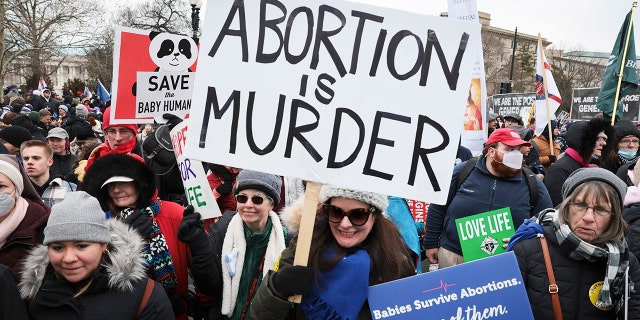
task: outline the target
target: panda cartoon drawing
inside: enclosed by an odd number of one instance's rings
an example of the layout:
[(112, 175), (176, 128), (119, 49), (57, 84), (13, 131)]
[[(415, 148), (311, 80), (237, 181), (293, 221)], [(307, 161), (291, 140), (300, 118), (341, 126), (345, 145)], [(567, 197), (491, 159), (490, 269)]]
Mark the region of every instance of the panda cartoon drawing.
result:
[[(149, 34), (150, 41), (149, 48), (149, 55), (157, 67), (154, 72), (193, 72), (189, 67), (194, 63), (197, 58), (198, 50), (197, 43), (199, 38), (192, 38), (187, 36), (174, 34), (163, 32), (151, 31)], [(132, 89), (133, 96), (136, 96), (136, 90), (137, 84), (134, 83)]]
[(197, 40), (186, 36), (178, 35), (162, 32), (151, 31), (149, 35), (151, 41), (149, 47), (149, 53), (151, 58), (158, 67), (155, 71), (168, 72), (191, 72), (189, 68), (196, 60), (198, 51), (197, 44)]

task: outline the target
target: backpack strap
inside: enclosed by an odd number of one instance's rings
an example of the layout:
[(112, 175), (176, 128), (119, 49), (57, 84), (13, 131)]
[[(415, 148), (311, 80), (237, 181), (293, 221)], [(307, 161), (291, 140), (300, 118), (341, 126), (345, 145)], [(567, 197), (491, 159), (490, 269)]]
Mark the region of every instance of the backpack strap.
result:
[(146, 306), (154, 288), (155, 284), (154, 280), (147, 278), (147, 282), (145, 290), (138, 308), (136, 317), (139, 318), (142, 312)]
[(465, 162), (464, 166), (463, 167), (459, 173), (458, 173), (456, 181), (456, 191), (460, 188), (462, 184), (467, 178), (473, 170), (475, 166), (479, 159), (478, 157), (474, 157)]

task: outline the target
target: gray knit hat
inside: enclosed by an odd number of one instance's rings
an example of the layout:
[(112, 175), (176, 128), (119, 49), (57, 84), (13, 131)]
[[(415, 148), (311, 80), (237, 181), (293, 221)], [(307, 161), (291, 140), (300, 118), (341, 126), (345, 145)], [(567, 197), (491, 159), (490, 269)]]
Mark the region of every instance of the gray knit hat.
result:
[(562, 187), (562, 195), (565, 200), (575, 189), (579, 185), (587, 181), (596, 180), (605, 182), (611, 185), (620, 197), (620, 204), (622, 205), (626, 195), (627, 187), (626, 183), (617, 176), (608, 170), (601, 168), (580, 168), (572, 173), (565, 181)]
[(249, 170), (242, 170), (238, 175), (236, 179), (236, 184), (234, 190), (234, 195), (237, 195), (241, 191), (247, 189), (254, 189), (262, 191), (272, 198), (275, 206), (279, 203), (282, 181), (280, 177), (272, 174)]
[(357, 200), (368, 204), (378, 209), (382, 212), (385, 212), (389, 204), (387, 196), (380, 194), (376, 193), (343, 188), (327, 185), (323, 185), (320, 192), (320, 202), (323, 203), (334, 197), (339, 197)]
[(87, 108), (83, 105), (77, 105), (76, 108), (76, 116), (83, 117), (87, 116), (89, 113)]
[(102, 243), (110, 243), (110, 233), (106, 223), (105, 213), (102, 210), (98, 200), (82, 190), (75, 192), (67, 193), (64, 200), (52, 207), (47, 226), (44, 230), (44, 239), (43, 243), (46, 245), (53, 242), (66, 241), (82, 241)]

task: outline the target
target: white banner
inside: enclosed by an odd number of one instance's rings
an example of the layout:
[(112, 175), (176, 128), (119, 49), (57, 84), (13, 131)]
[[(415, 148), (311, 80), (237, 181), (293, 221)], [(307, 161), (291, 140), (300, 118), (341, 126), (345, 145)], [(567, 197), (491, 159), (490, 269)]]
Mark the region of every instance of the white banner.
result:
[[(472, 78), (465, 110), (463, 124), (464, 129), (461, 134), (461, 144), (471, 150), (473, 155), (476, 156), (481, 154), (486, 137), (487, 132), (485, 115), (487, 114), (486, 105), (487, 98), (483, 52), (481, 41), (478, 41), (475, 50), (476, 55), (471, 78)], [(475, 0), (448, 0), (448, 15), (451, 19), (474, 22), (480, 24), (476, 2)]]
[(445, 203), (460, 132), (460, 122), (468, 94), (476, 44), (480, 39), (480, 25), (409, 12), (338, 0), (323, 5), (313, 1), (282, 2), (275, 0), (264, 0), (246, 7), (244, 1), (223, 0), (210, 3), (205, 16), (193, 98), (186, 151), (191, 158), (330, 184), (437, 203)]
[(137, 72), (136, 118), (152, 117), (162, 118), (162, 114), (167, 113), (172, 113), (182, 116), (187, 115), (190, 109), (193, 86), (193, 80), (195, 77), (193, 73)]

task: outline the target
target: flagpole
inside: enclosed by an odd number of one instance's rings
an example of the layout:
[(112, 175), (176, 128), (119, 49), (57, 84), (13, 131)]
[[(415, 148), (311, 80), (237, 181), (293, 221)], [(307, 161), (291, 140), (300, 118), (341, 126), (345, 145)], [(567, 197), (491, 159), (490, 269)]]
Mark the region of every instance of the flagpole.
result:
[(627, 51), (629, 43), (629, 39), (631, 34), (631, 29), (633, 22), (634, 13), (637, 6), (637, 1), (634, 1), (632, 6), (630, 19), (626, 37), (625, 38), (625, 44), (620, 68), (620, 72), (618, 76), (618, 80), (612, 116), (611, 123), (612, 127), (615, 123), (615, 119), (619, 102), (619, 96), (622, 79), (623, 79), (624, 67), (626, 60)]
[(551, 127), (551, 115), (548, 98), (547, 84), (546, 75), (547, 71), (543, 61), (547, 60), (544, 57), (544, 50), (542, 46), (541, 37), (540, 33), (538, 33), (538, 46), (540, 50), (541, 57), (539, 58), (542, 64), (542, 72), (543, 84), (545, 100), (547, 116), (548, 127), (549, 137), (550, 151), (550, 155), (555, 156), (554, 152), (553, 143), (553, 139), (551, 138), (553, 135), (553, 131)]

